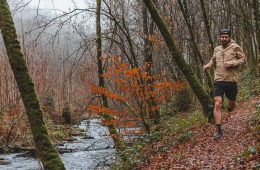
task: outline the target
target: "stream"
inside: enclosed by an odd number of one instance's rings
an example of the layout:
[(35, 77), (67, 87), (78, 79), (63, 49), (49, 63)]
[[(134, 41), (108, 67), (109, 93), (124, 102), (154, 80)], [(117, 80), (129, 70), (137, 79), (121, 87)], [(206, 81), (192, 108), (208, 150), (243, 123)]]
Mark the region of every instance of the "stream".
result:
[[(62, 154), (61, 153), (61, 158), (67, 170), (107, 170), (112, 169), (112, 165), (116, 162), (116, 152), (113, 139), (109, 136), (109, 132), (107, 127), (103, 126), (100, 119), (91, 119), (87, 120), (83, 120), (77, 127), (86, 134), (83, 136), (74, 136), (75, 140), (71, 142), (66, 142), (63, 144), (57, 146), (57, 150), (68, 151)], [(14, 154), (0, 154), (0, 161), (4, 161), (4, 165), (0, 165), (0, 170), (39, 170), (43, 169), (40, 161), (32, 157), (24, 157), (22, 153), (16, 153)]]

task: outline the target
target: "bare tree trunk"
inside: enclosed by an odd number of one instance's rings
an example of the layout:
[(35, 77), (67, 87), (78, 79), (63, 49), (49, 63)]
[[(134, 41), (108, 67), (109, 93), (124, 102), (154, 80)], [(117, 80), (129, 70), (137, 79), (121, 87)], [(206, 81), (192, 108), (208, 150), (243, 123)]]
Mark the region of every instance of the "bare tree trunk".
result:
[[(101, 26), (100, 19), (101, 13), (100, 15), (101, 5), (101, 0), (96, 0), (97, 7), (96, 8), (96, 36), (97, 52), (98, 70), (99, 86), (105, 88), (105, 81), (103, 76), (103, 71), (102, 54), (102, 47), (101, 30)], [(114, 124), (108, 126), (110, 134), (112, 135), (116, 135), (117, 137), (118, 138), (114, 138), (114, 141), (117, 149), (123, 149), (124, 147), (124, 143), (119, 136), (118, 132)], [(106, 96), (103, 93), (102, 95), (102, 106), (109, 108), (108, 100)], [(112, 120), (114, 119), (111, 115), (105, 114), (103, 114), (103, 117), (107, 120)]]
[(204, 0), (200, 0), (201, 6), (203, 17), (203, 19), (205, 24), (206, 30), (208, 37), (208, 38), (210, 45), (211, 55), (213, 54), (214, 50), (214, 42), (211, 35), (211, 31), (210, 24), (208, 19), (207, 14), (205, 7)]
[(17, 37), (16, 31), (13, 20), (12, 15), (10, 11), (9, 6), (6, 0), (0, 0), (0, 26), (1, 30), (8, 56), (10, 64), (20, 92), (22, 97), (23, 102), (25, 106), (27, 117), (28, 117), (34, 140), (39, 157), (43, 165), (46, 170), (61, 170), (65, 169), (57, 151), (53, 145), (52, 145), (48, 135), (47, 129), (43, 120), (43, 116), (38, 99), (35, 92), (34, 85), (31, 78), (23, 55), (21, 51), (21, 47)]
[(170, 52), (176, 63), (179, 67), (185, 76), (190, 85), (201, 104), (205, 115), (212, 115), (212, 110), (210, 107), (211, 102), (212, 104), (212, 100), (208, 93), (203, 89), (203, 87), (200, 82), (199, 82), (192, 69), (184, 59), (180, 51), (177, 47), (171, 35), (169, 30), (166, 25), (163, 18), (162, 18), (152, 0), (143, 0), (147, 7), (150, 13), (152, 18), (155, 22), (161, 33), (168, 47)]

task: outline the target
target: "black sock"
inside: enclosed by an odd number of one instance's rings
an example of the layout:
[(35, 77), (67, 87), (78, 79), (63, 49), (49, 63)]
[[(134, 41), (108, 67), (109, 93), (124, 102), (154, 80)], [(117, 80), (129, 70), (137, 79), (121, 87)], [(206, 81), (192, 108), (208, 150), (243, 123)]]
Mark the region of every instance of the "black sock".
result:
[(221, 132), (222, 131), (221, 124), (216, 124), (216, 125), (218, 132)]

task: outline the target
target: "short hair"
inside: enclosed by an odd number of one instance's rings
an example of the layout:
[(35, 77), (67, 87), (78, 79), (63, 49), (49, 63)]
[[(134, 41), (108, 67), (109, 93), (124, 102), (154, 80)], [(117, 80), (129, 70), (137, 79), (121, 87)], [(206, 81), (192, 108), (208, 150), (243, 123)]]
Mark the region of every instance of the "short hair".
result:
[(223, 35), (227, 34), (227, 35), (231, 36), (231, 30), (229, 29), (225, 28), (221, 30), (220, 31), (219, 35)]

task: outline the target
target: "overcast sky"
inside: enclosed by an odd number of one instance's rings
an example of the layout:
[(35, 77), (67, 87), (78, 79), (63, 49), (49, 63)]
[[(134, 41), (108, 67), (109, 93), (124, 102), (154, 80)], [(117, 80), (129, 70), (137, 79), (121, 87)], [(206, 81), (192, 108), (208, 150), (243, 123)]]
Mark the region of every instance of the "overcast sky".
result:
[(26, 10), (31, 9), (36, 9), (39, 7), (40, 10), (45, 10), (43, 11), (56, 9), (58, 13), (58, 11), (68, 11), (69, 9), (80, 8), (87, 8), (87, 6), (91, 6), (95, 5), (95, 1), (93, 0), (8, 0), (8, 2), (12, 9)]
[(85, 1), (83, 0), (32, 0), (32, 3), (31, 1), (30, 6), (35, 8), (36, 7), (37, 7), (39, 3), (39, 6), (40, 8), (45, 9), (56, 9), (60, 10), (65, 11), (69, 10), (70, 7), (71, 9), (75, 8), (75, 5), (80, 8), (86, 7), (85, 6)]
[[(14, 17), (17, 28), (22, 27), (26, 30), (26, 29), (31, 30), (36, 29), (33, 27), (39, 27), (39, 23), (45, 23), (40, 21), (47, 21), (58, 16), (64, 14), (60, 12), (67, 12), (76, 8), (81, 9), (88, 9), (91, 7), (95, 7), (96, 4), (94, 0), (8, 0), (12, 10), (13, 10)], [(70, 24), (76, 22), (81, 23), (81, 27), (89, 30), (90, 34), (95, 27), (95, 20), (94, 13), (88, 12), (84, 12), (74, 16), (71, 20), (67, 20)], [(54, 21), (53, 21), (48, 31), (53, 30), (57, 30), (59, 25), (60, 21), (68, 19), (70, 15), (67, 15)], [(25, 24), (29, 22), (31, 24)], [(66, 23), (63, 27), (65, 27)], [(79, 12), (81, 11), (76, 11)], [(71, 14), (72, 15), (75, 13)]]

